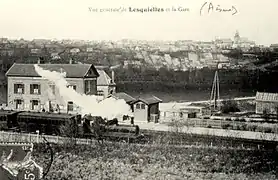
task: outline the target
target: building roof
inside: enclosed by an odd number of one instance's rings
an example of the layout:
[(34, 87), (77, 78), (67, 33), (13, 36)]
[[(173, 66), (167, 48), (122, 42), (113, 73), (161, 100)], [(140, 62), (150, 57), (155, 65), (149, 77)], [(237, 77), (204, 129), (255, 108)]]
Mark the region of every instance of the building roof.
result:
[[(66, 72), (66, 77), (70, 78), (74, 78), (93, 77), (99, 77), (99, 75), (97, 71), (93, 65), (91, 64), (39, 64), (40, 67), (47, 70), (61, 72), (61, 71)], [(6, 76), (13, 76), (32, 77), (40, 77), (38, 73), (35, 70), (34, 64), (20, 64), (14, 63), (11, 68), (7, 71)]]
[(139, 101), (143, 102), (148, 105), (149, 105), (162, 102), (162, 100), (155, 96), (151, 95), (142, 95), (144, 96), (139, 96), (139, 97), (135, 99), (138, 99), (132, 102), (135, 103)]
[(116, 93), (112, 95), (110, 95), (111, 98), (111, 96), (118, 99), (123, 99), (127, 102), (125, 103), (131, 103), (135, 101), (136, 101), (136, 99), (126, 93), (122, 92), (118, 92), (120, 93)]
[(267, 101), (274, 102), (278, 102), (278, 93), (271, 93), (257, 92), (256, 95), (256, 101)]
[(97, 85), (100, 86), (109, 85), (114, 84), (110, 81), (112, 80), (108, 75), (103, 69), (97, 69), (97, 71), (99, 75), (99, 77), (97, 79)]

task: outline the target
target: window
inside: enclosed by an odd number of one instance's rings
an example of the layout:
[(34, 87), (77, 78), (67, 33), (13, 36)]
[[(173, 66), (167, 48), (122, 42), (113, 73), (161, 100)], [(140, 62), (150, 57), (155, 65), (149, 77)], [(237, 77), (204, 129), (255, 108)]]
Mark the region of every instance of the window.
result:
[(104, 95), (104, 91), (102, 90), (98, 90), (97, 93), (98, 96), (103, 96)]
[(136, 104), (136, 109), (140, 109), (140, 104), (138, 104), (140, 103)]
[(37, 100), (33, 100), (29, 101), (31, 102), (31, 110), (39, 110), (39, 101)]
[(24, 94), (24, 84), (14, 84), (14, 93), (17, 94)]
[(76, 85), (69, 85), (66, 87), (74, 89), (76, 92)]
[(88, 94), (92, 92), (92, 88), (91, 90), (92, 84), (92, 80), (85, 80), (85, 94)]
[(68, 111), (73, 111), (73, 102), (69, 101), (71, 102), (68, 102)]
[(19, 99), (15, 99), (17, 100), (13, 100), (15, 101), (15, 105), (16, 107), (14, 108), (18, 109), (22, 109), (24, 107), (23, 104), (23, 100)]
[(145, 109), (145, 104), (141, 104), (141, 109)]
[(40, 85), (38, 84), (31, 84), (30, 87), (30, 94), (40, 94)]
[(55, 95), (55, 85), (49, 85), (51, 90), (52, 94)]

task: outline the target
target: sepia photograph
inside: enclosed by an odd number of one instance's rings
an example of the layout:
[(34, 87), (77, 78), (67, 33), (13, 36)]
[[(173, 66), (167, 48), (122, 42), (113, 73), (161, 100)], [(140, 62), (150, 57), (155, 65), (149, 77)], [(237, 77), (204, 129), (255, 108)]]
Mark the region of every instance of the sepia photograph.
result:
[(278, 26), (274, 21), (277, 14), (278, 1), (270, 0), (261, 1), (243, 0), (176, 0), (168, 1), (150, 0), (101, 0), (0, 0), (0, 170), (0, 180), (273, 180), (278, 179), (278, 80)]

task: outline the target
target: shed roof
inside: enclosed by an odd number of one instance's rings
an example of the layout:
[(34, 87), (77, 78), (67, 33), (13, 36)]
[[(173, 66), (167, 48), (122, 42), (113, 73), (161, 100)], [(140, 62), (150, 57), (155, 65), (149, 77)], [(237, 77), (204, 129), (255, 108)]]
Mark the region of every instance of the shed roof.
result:
[[(66, 72), (66, 77), (71, 78), (82, 78), (86, 76), (93, 77), (99, 77), (99, 75), (97, 71), (93, 65), (91, 64), (39, 64), (40, 67), (46, 70), (61, 72), (61, 71)], [(34, 64), (20, 64), (14, 63), (11, 68), (7, 71), (6, 76), (13, 76), (32, 77), (40, 77), (40, 76), (35, 70)]]
[(148, 105), (162, 102), (162, 100), (157, 97), (153, 95), (142, 95), (144, 96), (139, 96), (138, 99), (137, 97), (135, 101), (132, 102), (135, 103), (139, 101), (143, 102)]
[(122, 92), (118, 92), (120, 93), (116, 93), (112, 95), (109, 96), (112, 97), (110, 96), (114, 97), (118, 99), (123, 99), (127, 102), (125, 103), (131, 103), (135, 101), (136, 101), (136, 99), (126, 93)]
[(269, 93), (261, 92), (257, 92), (256, 95), (256, 101), (267, 101), (274, 102), (278, 102), (278, 93)]

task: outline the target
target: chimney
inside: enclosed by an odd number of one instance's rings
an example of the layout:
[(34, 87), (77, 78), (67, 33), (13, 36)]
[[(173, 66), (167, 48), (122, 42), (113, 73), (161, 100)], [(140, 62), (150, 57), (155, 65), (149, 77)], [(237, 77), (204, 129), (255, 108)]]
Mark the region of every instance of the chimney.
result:
[(115, 74), (114, 76), (114, 70), (112, 68), (112, 76), (111, 74), (112, 78), (111, 76), (112, 79), (112, 83), (115, 83), (114, 78)]
[(70, 64), (72, 64), (73, 59), (71, 57), (69, 63)]

